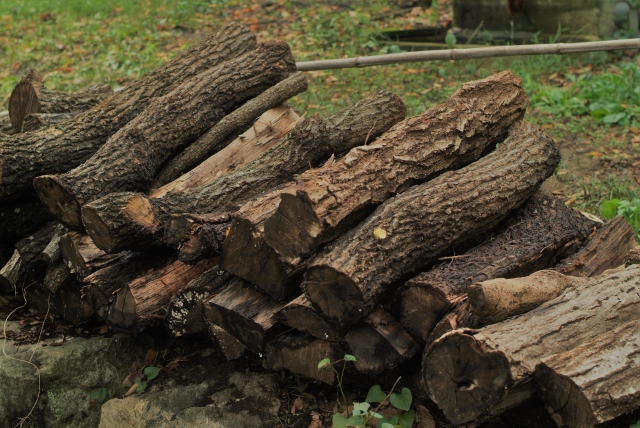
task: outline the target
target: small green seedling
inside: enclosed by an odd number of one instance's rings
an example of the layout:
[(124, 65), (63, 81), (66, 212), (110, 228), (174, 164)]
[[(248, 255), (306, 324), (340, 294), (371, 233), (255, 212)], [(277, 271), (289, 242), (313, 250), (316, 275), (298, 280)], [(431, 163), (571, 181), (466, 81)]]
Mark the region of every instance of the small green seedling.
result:
[(90, 395), (90, 399), (91, 407), (96, 407), (100, 408), (103, 403), (105, 402), (106, 396), (107, 391), (106, 388), (98, 388), (100, 389), (95, 389), (91, 391)]
[(158, 367), (153, 366), (149, 366), (144, 368), (143, 375), (135, 379), (135, 383), (137, 386), (136, 392), (140, 393), (146, 390), (148, 382), (156, 378), (159, 374), (161, 369)]

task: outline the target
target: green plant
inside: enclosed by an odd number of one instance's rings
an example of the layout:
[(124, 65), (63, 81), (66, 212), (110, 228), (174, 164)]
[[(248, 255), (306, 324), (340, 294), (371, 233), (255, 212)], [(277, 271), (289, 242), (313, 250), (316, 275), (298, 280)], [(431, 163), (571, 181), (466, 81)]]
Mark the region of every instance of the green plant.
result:
[(63, 409), (61, 408), (59, 403), (53, 391), (49, 390), (47, 393), (49, 407), (56, 421), (59, 421), (62, 416), (63, 412)]
[(622, 216), (633, 228), (637, 236), (640, 229), (640, 199), (624, 200), (615, 198), (603, 202), (601, 208), (601, 213), (604, 218), (608, 220), (618, 215)]
[(107, 392), (106, 388), (98, 388), (100, 389), (95, 389), (91, 391), (90, 395), (90, 399), (91, 407), (95, 407), (100, 408), (105, 401)]
[[(344, 374), (346, 366), (346, 362), (352, 362), (356, 361), (355, 356), (349, 354), (345, 354), (343, 359), (332, 362), (329, 357), (322, 360), (318, 363), (318, 371), (326, 367), (330, 367), (335, 372), (337, 381), (337, 388), (339, 393), (338, 400), (338, 404), (340, 404), (339, 400), (340, 394), (344, 399), (345, 406), (347, 402), (344, 392), (343, 387), (343, 382)], [(335, 366), (343, 361), (342, 368), (339, 372)]]
[(141, 376), (135, 378), (135, 383), (137, 386), (136, 392), (140, 393), (146, 390), (148, 382), (156, 378), (159, 374), (161, 369), (158, 367), (150, 366), (145, 367)]
[(639, 420), (634, 424), (630, 425), (629, 428), (640, 428), (640, 420)]

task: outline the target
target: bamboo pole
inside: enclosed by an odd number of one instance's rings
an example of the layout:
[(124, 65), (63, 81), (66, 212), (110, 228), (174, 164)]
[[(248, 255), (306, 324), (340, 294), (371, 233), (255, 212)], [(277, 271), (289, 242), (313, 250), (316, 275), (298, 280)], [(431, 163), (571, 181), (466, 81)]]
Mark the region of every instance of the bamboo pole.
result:
[(298, 62), (297, 67), (299, 71), (305, 71), (374, 66), (381, 65), (412, 62), (447, 60), (457, 60), (496, 57), (533, 55), (582, 53), (589, 52), (634, 49), (640, 49), (640, 39), (598, 41), (594, 42), (545, 44), (488, 47), (464, 49), (455, 49), (440, 51), (427, 51), (409, 52), (371, 56), (362, 56), (351, 58)]

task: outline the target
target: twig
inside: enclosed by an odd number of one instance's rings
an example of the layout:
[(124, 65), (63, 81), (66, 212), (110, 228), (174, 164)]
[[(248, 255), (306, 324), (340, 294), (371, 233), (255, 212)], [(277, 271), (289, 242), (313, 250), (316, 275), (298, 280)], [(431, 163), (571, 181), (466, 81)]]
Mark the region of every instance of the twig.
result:
[(442, 261), (459, 259), (464, 258), (471, 257), (468, 255), (457, 255), (455, 256), (448, 256), (439, 258), (438, 261)]

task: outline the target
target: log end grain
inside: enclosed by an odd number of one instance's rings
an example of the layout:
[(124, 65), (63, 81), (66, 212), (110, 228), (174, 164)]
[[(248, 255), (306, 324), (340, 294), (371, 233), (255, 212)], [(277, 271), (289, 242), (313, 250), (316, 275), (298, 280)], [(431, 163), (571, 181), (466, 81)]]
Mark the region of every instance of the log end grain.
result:
[(39, 112), (41, 108), (39, 97), (39, 91), (43, 86), (40, 74), (34, 69), (30, 69), (27, 73), (15, 87), (10, 96), (8, 106), (10, 120), (14, 130), (17, 132), (22, 132), (22, 126), (25, 118), (30, 114)]
[(43, 204), (52, 215), (61, 222), (75, 229), (82, 229), (82, 222), (80, 212), (81, 208), (81, 204), (73, 194), (69, 193), (65, 187), (60, 181), (58, 176), (54, 175), (43, 175), (35, 178), (33, 184), (35, 189)]

